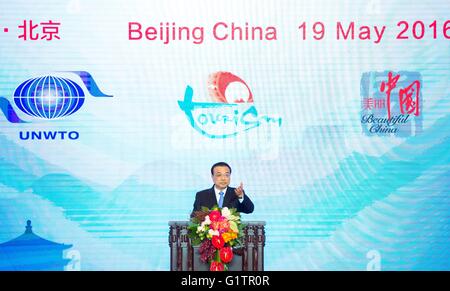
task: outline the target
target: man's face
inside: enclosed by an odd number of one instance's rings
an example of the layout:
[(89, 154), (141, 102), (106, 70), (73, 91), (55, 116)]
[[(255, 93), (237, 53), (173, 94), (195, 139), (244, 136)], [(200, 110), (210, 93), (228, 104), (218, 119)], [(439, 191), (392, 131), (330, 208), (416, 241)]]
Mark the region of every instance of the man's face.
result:
[(214, 166), (212, 178), (214, 183), (219, 190), (222, 190), (226, 188), (230, 183), (230, 171), (228, 167), (224, 166), (216, 166), (215, 168)]

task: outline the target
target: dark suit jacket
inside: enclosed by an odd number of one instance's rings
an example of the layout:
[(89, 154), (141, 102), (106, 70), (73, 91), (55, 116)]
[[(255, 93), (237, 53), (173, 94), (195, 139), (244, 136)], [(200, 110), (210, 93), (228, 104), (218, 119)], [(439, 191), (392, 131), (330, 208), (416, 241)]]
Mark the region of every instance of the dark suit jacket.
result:
[[(239, 200), (235, 193), (235, 188), (228, 187), (226, 192), (224, 196), (223, 207), (236, 208), (238, 212), (247, 213), (247, 214), (252, 213), (254, 209), (254, 205), (248, 196), (244, 193), (244, 199), (241, 204)], [(199, 192), (196, 194), (196, 198), (194, 203), (193, 212), (201, 210), (201, 207), (205, 207), (212, 208), (213, 206), (218, 204), (214, 190), (214, 185), (213, 187)]]

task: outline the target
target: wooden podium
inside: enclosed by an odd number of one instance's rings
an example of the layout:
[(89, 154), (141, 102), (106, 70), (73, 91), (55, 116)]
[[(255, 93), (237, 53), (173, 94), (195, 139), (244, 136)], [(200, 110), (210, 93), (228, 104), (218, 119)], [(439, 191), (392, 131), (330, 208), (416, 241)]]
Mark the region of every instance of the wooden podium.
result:
[[(169, 221), (170, 269), (172, 271), (209, 271), (209, 264), (201, 262), (198, 250), (198, 246), (192, 246), (187, 229), (189, 222), (185, 221)], [(264, 265), (265, 227), (265, 222), (261, 221), (250, 221), (242, 223), (246, 225), (244, 229), (243, 248), (233, 250), (234, 254), (233, 260), (228, 266), (230, 271), (264, 271)]]

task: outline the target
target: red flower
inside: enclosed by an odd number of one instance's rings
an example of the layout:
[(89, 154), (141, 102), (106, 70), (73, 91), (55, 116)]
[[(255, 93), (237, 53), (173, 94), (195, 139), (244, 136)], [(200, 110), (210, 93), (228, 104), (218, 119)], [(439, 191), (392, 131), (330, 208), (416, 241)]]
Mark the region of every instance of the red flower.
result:
[(225, 243), (222, 237), (223, 236), (216, 236), (218, 235), (211, 237), (211, 241), (214, 247), (218, 249), (221, 249), (224, 245)]
[(218, 210), (214, 210), (210, 212), (209, 217), (212, 222), (217, 221), (220, 219), (221, 215), (221, 214)]
[(210, 228), (214, 230), (219, 230), (220, 224), (220, 222), (216, 221), (212, 221), (210, 225)]
[(222, 233), (228, 231), (229, 227), (229, 223), (227, 219), (223, 217), (220, 217), (218, 220), (214, 221), (211, 222), (210, 227), (211, 229), (216, 230), (217, 230)]
[(220, 262), (212, 261), (210, 267), (210, 271), (224, 271), (224, 265)]
[(230, 226), (229, 227), (229, 222), (227, 221), (223, 221), (219, 223), (219, 231), (222, 233), (228, 231)]
[(233, 252), (231, 247), (223, 247), (223, 248), (219, 250), (219, 252), (220, 258), (223, 263), (228, 263), (232, 260), (233, 256)]

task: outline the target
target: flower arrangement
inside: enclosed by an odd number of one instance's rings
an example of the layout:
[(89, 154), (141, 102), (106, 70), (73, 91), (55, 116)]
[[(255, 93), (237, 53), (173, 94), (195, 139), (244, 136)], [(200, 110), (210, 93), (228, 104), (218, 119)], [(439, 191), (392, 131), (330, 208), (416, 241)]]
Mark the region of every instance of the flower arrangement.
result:
[(215, 206), (211, 209), (204, 207), (199, 211), (195, 211), (192, 216), (190, 225), (188, 227), (188, 234), (191, 239), (194, 246), (200, 245), (199, 250), (200, 260), (205, 263), (210, 263), (210, 271), (221, 271), (228, 270), (228, 264), (233, 260), (233, 247), (242, 245), (241, 239), (243, 235), (243, 225), (240, 220), (240, 215), (234, 207), (230, 209), (226, 207), (222, 208)]

